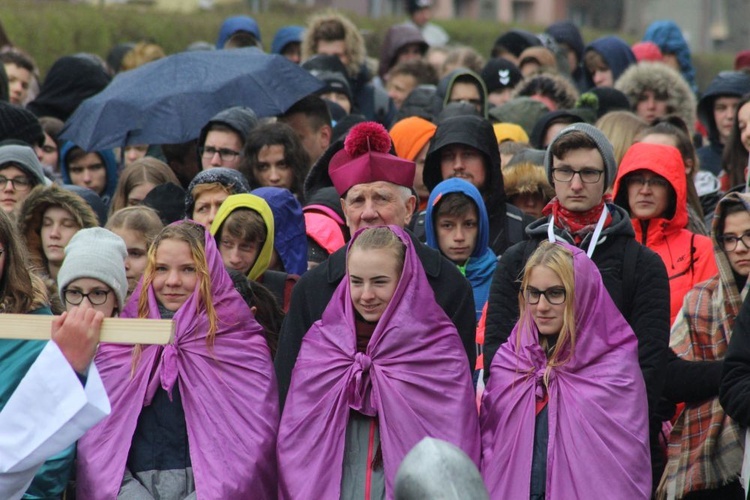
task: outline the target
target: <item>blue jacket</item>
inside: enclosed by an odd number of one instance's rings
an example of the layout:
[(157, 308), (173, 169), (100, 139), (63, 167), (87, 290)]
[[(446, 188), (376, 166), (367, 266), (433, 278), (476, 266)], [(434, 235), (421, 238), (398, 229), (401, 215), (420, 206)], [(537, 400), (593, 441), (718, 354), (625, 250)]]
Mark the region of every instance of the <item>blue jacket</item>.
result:
[[(118, 170), (116, 158), (112, 150), (111, 149), (96, 151), (102, 159), (106, 169), (107, 183), (104, 191), (99, 196), (108, 208), (117, 186), (118, 178)], [(64, 184), (72, 184), (70, 176), (68, 171), (69, 167), (67, 157), (72, 148), (77, 147), (71, 142), (66, 142), (63, 146), (60, 152), (60, 170)]]
[(428, 246), (440, 250), (436, 235), (433, 210), (442, 197), (451, 193), (461, 193), (472, 199), (477, 210), (479, 222), (477, 239), (474, 250), (463, 269), (464, 274), (471, 284), (473, 290), (477, 322), (481, 316), (484, 305), (487, 301), (491, 282), (497, 263), (497, 257), (489, 246), (489, 219), (480, 193), (470, 182), (457, 178), (452, 178), (441, 182), (433, 189), (428, 200), (425, 221), (426, 242)]
[(275, 187), (264, 187), (253, 190), (251, 193), (264, 199), (270, 207), (274, 218), (274, 246), (284, 266), (285, 273), (301, 275), (307, 270), (307, 239), (303, 213), (300, 203), (288, 189)]
[(663, 53), (673, 54), (676, 56), (680, 66), (680, 71), (683, 77), (688, 83), (694, 93), (698, 94), (698, 88), (695, 79), (695, 70), (692, 64), (691, 57), (691, 52), (679, 26), (673, 21), (670, 20), (654, 21), (646, 30), (642, 41), (649, 41), (655, 43)]
[[(612, 72), (613, 81), (616, 81), (627, 68), (637, 62), (634, 54), (627, 43), (619, 37), (613, 36), (605, 36), (590, 43), (585, 49), (584, 54), (590, 50), (593, 50), (600, 54), (607, 64)], [(594, 83), (588, 71), (586, 76), (590, 87), (594, 87)]]

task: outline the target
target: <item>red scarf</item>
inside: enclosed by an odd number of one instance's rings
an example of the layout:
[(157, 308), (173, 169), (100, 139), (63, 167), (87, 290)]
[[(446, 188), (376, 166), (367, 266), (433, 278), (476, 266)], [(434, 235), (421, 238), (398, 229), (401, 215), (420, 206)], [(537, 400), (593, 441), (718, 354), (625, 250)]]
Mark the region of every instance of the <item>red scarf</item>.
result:
[[(542, 213), (546, 216), (553, 214), (555, 226), (568, 232), (573, 236), (576, 245), (580, 244), (588, 233), (593, 232), (606, 203), (611, 203), (612, 199), (611, 195), (605, 194), (599, 204), (584, 212), (576, 212), (568, 210), (561, 205), (557, 197), (553, 198), (544, 208)], [(608, 227), (613, 217), (608, 213), (603, 227)]]

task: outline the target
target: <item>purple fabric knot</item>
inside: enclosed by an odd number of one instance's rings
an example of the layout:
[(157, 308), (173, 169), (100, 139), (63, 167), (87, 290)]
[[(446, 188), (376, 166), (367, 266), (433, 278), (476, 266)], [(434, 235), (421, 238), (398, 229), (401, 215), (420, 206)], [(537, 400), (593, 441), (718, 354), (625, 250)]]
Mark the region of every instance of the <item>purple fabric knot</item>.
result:
[(369, 371), (372, 365), (371, 358), (363, 353), (357, 352), (354, 358), (354, 375), (350, 383), (349, 392), (350, 407), (355, 410), (366, 415), (374, 416), (376, 413), (372, 400), (372, 383), (369, 375)]
[(371, 358), (365, 354), (358, 351), (355, 356), (355, 361), (359, 366), (363, 373), (368, 373), (372, 363)]
[(162, 356), (161, 371), (160, 376), (162, 388), (164, 388), (168, 393), (171, 401), (172, 397), (172, 389), (176, 381), (178, 373), (177, 362), (178, 352), (176, 347), (172, 344), (165, 346)]

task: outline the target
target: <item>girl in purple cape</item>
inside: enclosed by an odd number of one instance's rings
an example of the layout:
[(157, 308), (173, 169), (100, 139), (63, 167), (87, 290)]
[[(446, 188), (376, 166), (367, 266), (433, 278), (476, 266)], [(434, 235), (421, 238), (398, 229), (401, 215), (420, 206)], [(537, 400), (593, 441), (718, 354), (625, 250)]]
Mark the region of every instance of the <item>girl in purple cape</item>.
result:
[(651, 492), (646, 393), (637, 357), (637, 339), (628, 324), (618, 311), (605, 288), (596, 265), (579, 248), (545, 242), (531, 256), (526, 266), (519, 295), (520, 319), (509, 339), (498, 351), (493, 360), (490, 379), (483, 396), (481, 408), (482, 452), (481, 470), (491, 498), (546, 500), (578, 498), (613, 498), (648, 499)]
[(473, 402), (471, 374), (456, 328), (437, 303), (409, 236), (401, 227), (368, 227), (355, 234), (348, 248), (346, 277), (338, 287), (323, 315), (305, 335), (295, 367), (281, 422), (278, 442), (279, 478), (279, 495), (281, 499), (393, 498), (393, 485), (397, 469), (407, 452), (425, 436), (443, 439), (459, 447), (477, 464), (479, 457), (478, 417)]
[(77, 490), (79, 499), (119, 499), (277, 498), (275, 447), (278, 424), (278, 397), (271, 357), (261, 328), (239, 294), (235, 290), (211, 235), (201, 226), (188, 220), (165, 227), (149, 249), (146, 270), (120, 317), (173, 319), (175, 331), (173, 343), (165, 346), (133, 346), (102, 344), (95, 359), (112, 404), (112, 414), (79, 440)]

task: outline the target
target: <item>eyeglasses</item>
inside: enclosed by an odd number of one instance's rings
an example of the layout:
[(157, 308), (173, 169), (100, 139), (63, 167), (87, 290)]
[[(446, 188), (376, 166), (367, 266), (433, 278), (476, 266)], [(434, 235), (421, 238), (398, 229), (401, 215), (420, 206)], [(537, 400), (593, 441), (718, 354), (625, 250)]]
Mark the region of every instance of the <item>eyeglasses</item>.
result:
[(626, 178), (627, 185), (633, 187), (642, 188), (647, 185), (652, 187), (665, 188), (669, 187), (669, 182), (664, 178), (660, 176), (654, 176), (648, 179), (641, 175), (631, 175)]
[(580, 179), (583, 183), (592, 184), (597, 183), (600, 179), (604, 171), (590, 168), (586, 168), (579, 170), (575, 170), (565, 167), (557, 168), (552, 170), (554, 180), (560, 182), (571, 182), (576, 174), (578, 174)]
[(566, 299), (566, 290), (562, 287), (554, 287), (543, 290), (539, 290), (532, 287), (527, 287), (526, 292), (527, 302), (533, 305), (538, 304), (543, 295), (548, 303), (554, 305), (559, 305), (564, 303)]
[(78, 290), (71, 290), (67, 289), (63, 291), (63, 297), (66, 302), (73, 305), (80, 305), (84, 298), (88, 298), (89, 302), (93, 305), (101, 305), (105, 303), (111, 290), (106, 290), (96, 289), (86, 293), (84, 293)]
[(208, 147), (199, 147), (198, 150), (200, 155), (205, 159), (210, 159), (214, 157), (214, 155), (218, 153), (221, 161), (231, 161), (237, 158), (241, 153), (230, 149), (221, 148), (219, 149), (210, 146)]
[(728, 252), (735, 251), (737, 247), (739, 241), (741, 240), (746, 249), (750, 249), (750, 231), (745, 231), (741, 236), (729, 235), (723, 235), (717, 238), (722, 244), (724, 250)]
[(21, 191), (31, 188), (32, 182), (29, 178), (25, 177), (8, 178), (4, 176), (0, 176), (0, 189), (5, 189), (8, 183), (11, 182), (14, 188), (19, 191)]

